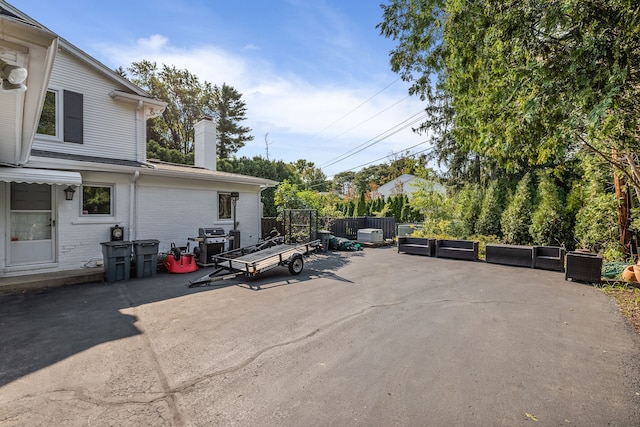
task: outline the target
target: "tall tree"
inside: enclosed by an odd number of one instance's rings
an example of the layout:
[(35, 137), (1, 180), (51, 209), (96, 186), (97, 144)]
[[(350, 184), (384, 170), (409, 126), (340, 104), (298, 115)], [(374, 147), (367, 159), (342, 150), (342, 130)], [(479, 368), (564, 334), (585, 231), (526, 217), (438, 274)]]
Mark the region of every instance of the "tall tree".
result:
[(162, 147), (177, 150), (186, 155), (193, 151), (194, 133), (194, 124), (204, 116), (212, 116), (215, 112), (215, 105), (211, 102), (212, 96), (212, 87), (208, 82), (201, 83), (198, 78), (187, 70), (180, 70), (173, 66), (164, 65), (158, 70), (157, 63), (145, 60), (132, 63), (128, 70), (132, 76), (132, 81), (147, 91), (152, 96), (164, 100), (168, 104), (161, 117), (150, 120), (148, 124), (148, 139), (157, 141)]
[[(291, 164), (280, 161), (270, 161), (260, 156), (250, 158), (244, 157), (238, 158), (221, 159), (217, 164), (217, 168), (222, 171), (270, 179), (281, 182), (286, 180), (291, 184), (296, 186), (302, 182), (297, 172)], [(264, 216), (277, 216), (275, 200), (275, 188), (267, 188), (261, 192), (262, 198)]]
[(319, 167), (318, 169), (313, 162), (304, 159), (300, 159), (291, 164), (296, 169), (302, 180), (304, 188), (323, 192), (324, 191), (328, 191), (330, 184), (327, 180), (326, 176)]
[(506, 242), (512, 244), (526, 244), (531, 243), (531, 236), (529, 230), (531, 222), (531, 212), (533, 205), (531, 176), (527, 173), (519, 182), (513, 197), (503, 213), (501, 219), (501, 228)]
[(249, 141), (253, 141), (254, 137), (248, 133), (252, 130), (245, 126), (239, 124), (246, 119), (246, 104), (242, 99), (242, 95), (235, 89), (225, 83), (221, 86), (213, 86), (213, 98), (216, 111), (218, 140), (217, 151), (219, 159), (225, 159), (233, 155)]
[(383, 35), (399, 40), (399, 45), (391, 54), (392, 68), (412, 83), (411, 89), (414, 93), (431, 95), (436, 87), (450, 97), (454, 113), (452, 135), (457, 146), (494, 159), (506, 167), (516, 170), (532, 165), (559, 166), (581, 146), (626, 174), (640, 199), (640, 166), (638, 155), (640, 131), (640, 6), (636, 2), (621, 0), (564, 0), (550, 1), (528, 0), (515, 1), (491, 0), (472, 2), (465, 0), (393, 0), (383, 8), (384, 20), (380, 27)]

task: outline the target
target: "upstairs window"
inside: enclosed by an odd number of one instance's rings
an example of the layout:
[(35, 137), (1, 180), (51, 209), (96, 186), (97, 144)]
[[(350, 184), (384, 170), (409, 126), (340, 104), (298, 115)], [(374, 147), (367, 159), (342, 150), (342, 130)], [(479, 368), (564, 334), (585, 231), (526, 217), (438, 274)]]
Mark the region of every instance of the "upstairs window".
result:
[(58, 108), (58, 92), (53, 90), (48, 90), (46, 94), (42, 112), (41, 113), (40, 121), (38, 126), (37, 133), (43, 135), (54, 137), (59, 137), (57, 120), (58, 114), (57, 112)]
[(46, 95), (40, 120), (37, 131), (38, 134), (65, 141), (75, 143), (83, 143), (83, 96), (82, 94), (66, 90), (62, 91), (62, 99), (60, 99), (60, 91), (56, 90), (48, 90)]

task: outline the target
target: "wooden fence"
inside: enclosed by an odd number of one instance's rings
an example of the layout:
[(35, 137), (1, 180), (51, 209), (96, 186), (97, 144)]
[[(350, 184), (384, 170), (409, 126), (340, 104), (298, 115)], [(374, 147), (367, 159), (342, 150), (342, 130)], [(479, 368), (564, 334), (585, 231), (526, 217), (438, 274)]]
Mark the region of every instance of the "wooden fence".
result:
[[(378, 218), (376, 217), (351, 217), (347, 218), (319, 218), (318, 230), (323, 228), (322, 224), (330, 223), (329, 229), (334, 236), (357, 240), (357, 230), (366, 228), (383, 229), (383, 239), (391, 239), (395, 237), (395, 218), (391, 217)], [(262, 237), (265, 238), (274, 228), (285, 236), (284, 222), (274, 217), (266, 217), (261, 220)]]

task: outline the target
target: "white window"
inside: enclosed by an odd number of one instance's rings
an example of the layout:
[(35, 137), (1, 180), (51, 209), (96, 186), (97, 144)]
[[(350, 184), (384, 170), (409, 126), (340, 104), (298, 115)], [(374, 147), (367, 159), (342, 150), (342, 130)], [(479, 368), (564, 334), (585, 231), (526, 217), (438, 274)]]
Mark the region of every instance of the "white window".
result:
[(47, 91), (37, 130), (38, 134), (50, 137), (57, 139), (61, 139), (59, 129), (60, 128), (58, 119), (61, 115), (60, 112), (59, 91), (51, 89)]
[(46, 94), (37, 131), (38, 134), (55, 139), (75, 143), (83, 143), (83, 95), (79, 93), (66, 90), (61, 91), (53, 89), (49, 89)]
[(87, 216), (113, 216), (113, 188), (110, 186), (103, 186), (83, 185), (82, 188), (81, 197), (82, 215)]
[(218, 193), (218, 219), (223, 220), (221, 219), (225, 219), (232, 220), (232, 208), (231, 193)]

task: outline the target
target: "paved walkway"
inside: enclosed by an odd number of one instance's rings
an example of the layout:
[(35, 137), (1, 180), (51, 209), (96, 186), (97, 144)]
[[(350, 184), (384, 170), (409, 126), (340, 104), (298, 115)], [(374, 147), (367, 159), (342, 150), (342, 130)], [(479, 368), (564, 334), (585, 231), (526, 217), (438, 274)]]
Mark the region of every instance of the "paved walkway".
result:
[(398, 254), (393, 248), (375, 248), (361, 252), (315, 255), (300, 276), (290, 276), (286, 269), (275, 269), (251, 285), (261, 284), (261, 290), (251, 290), (246, 282), (232, 281), (221, 287), (187, 289), (187, 279), (202, 276), (202, 271), (186, 275), (163, 275), (107, 285), (96, 283), (0, 297), (0, 426), (66, 425), (127, 425), (182, 426), (200, 425), (281, 426), (347, 425), (364, 426), (415, 425), (492, 426), (603, 425), (634, 426), (640, 418), (640, 338), (609, 298), (593, 287), (565, 281), (562, 273)]

